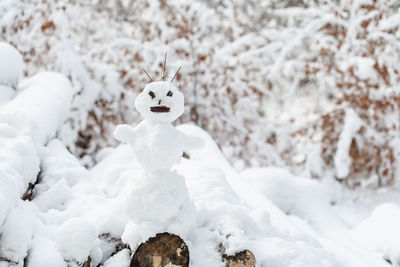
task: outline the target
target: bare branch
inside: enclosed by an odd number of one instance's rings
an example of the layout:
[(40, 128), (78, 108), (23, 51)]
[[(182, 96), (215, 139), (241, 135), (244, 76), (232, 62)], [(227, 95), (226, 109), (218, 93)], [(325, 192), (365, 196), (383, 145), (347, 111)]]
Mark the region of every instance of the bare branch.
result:
[(171, 84), (176, 77), (180, 70), (182, 66), (180, 66), (175, 74), (172, 79), (171, 82)]
[(144, 68), (141, 70), (143, 70), (150, 80), (152, 83), (153, 81), (153, 80), (146, 70)]
[(165, 81), (166, 73), (166, 65), (167, 57), (167, 53), (166, 51), (165, 55), (163, 69), (162, 81)]

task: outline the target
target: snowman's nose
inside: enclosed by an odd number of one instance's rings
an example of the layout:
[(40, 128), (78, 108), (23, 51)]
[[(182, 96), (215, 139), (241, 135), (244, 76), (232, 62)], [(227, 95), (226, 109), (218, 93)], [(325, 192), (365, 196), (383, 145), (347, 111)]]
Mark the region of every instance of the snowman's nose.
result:
[(161, 98), (158, 103), (159, 106), (161, 103)]

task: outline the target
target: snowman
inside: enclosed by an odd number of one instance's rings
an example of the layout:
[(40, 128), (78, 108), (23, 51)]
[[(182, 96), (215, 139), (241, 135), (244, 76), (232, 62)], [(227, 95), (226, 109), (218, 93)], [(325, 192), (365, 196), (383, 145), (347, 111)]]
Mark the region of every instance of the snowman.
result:
[(184, 96), (172, 83), (173, 79), (167, 82), (164, 73), (162, 81), (153, 81), (149, 75), (151, 81), (136, 98), (135, 107), (144, 118), (135, 128), (126, 124), (118, 125), (113, 135), (116, 139), (130, 145), (143, 171), (140, 175), (127, 173), (120, 175), (128, 175), (132, 182), (132, 190), (127, 201), (127, 214), (130, 219), (122, 236), (122, 240), (130, 245), (131, 249), (135, 249), (139, 243), (143, 242), (159, 233), (166, 232), (179, 235), (184, 239), (193, 234), (196, 221), (196, 210), (189, 197), (184, 177), (178, 174), (176, 170), (172, 170), (173, 166), (179, 164), (184, 151), (201, 148), (204, 142), (197, 137), (189, 136), (175, 128), (171, 123), (184, 113)]

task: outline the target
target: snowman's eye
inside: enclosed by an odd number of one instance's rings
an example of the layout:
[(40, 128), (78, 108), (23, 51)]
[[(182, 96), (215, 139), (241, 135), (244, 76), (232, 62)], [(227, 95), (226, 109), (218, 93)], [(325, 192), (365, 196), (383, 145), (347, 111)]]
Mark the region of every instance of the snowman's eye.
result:
[(172, 91), (169, 91), (167, 94), (167, 96), (171, 97), (173, 95)]
[(148, 93), (151, 97), (152, 99), (155, 98), (155, 95), (153, 91), (149, 91), (149, 93)]

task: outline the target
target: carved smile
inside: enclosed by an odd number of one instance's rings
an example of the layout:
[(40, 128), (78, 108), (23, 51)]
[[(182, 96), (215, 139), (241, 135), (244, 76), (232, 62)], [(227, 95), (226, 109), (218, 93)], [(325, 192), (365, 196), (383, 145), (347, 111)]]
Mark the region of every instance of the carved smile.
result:
[(165, 113), (170, 112), (170, 108), (166, 106), (153, 106), (155, 107), (150, 107), (150, 109), (152, 112), (161, 113)]

